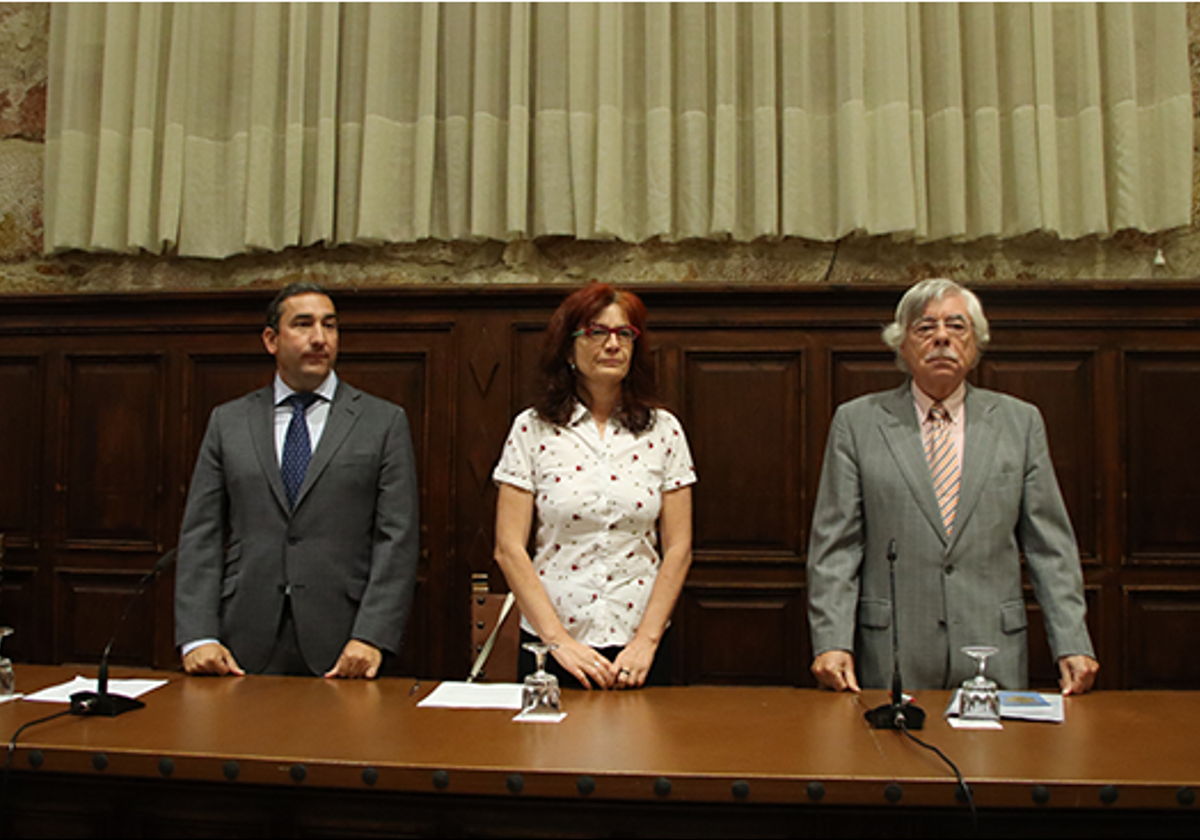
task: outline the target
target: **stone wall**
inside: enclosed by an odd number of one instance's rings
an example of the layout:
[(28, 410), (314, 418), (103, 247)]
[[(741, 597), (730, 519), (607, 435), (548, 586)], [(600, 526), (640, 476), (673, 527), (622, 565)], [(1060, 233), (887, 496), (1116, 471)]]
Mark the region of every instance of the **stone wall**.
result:
[[(371, 287), (418, 284), (540, 284), (597, 278), (621, 284), (771, 284), (884, 282), (902, 284), (930, 275), (948, 276), (973, 284), (1149, 279), (1162, 280), (1200, 278), (1200, 229), (1197, 225), (1153, 235), (1124, 231), (1110, 238), (1063, 241), (1044, 235), (966, 243), (900, 243), (888, 237), (856, 237), (837, 245), (796, 240), (746, 243), (699, 242), (630, 244), (553, 238), (511, 243), (428, 243), (379, 247), (295, 248), (279, 254), (244, 256), (218, 261), (145, 256), (42, 255), (42, 169), (44, 154), (49, 4), (0, 2), (0, 294), (223, 289), (279, 284), (290, 277), (313, 276), (332, 286)], [(1200, 3), (1188, 3), (1194, 98), (1200, 115)], [(1166, 265), (1156, 265), (1155, 256), (1161, 249)], [(1200, 181), (1200, 164), (1192, 176)]]

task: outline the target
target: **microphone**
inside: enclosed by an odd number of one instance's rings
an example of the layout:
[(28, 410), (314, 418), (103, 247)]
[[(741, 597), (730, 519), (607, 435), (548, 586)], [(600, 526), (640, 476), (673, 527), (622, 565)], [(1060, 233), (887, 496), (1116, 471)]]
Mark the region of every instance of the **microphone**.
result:
[(98, 670), (97, 691), (78, 692), (70, 695), (71, 713), (77, 715), (114, 717), (129, 711), (144, 707), (144, 703), (137, 699), (108, 692), (108, 660), (115, 640), (133, 605), (142, 594), (150, 581), (160, 573), (175, 563), (178, 549), (172, 548), (157, 561), (154, 567), (141, 578), (135, 591), (130, 597), (103, 652)]
[(887, 556), (889, 564), (891, 603), (891, 619), (893, 639), (893, 670), (891, 694), (891, 702), (865, 712), (864, 716), (875, 729), (922, 729), (925, 721), (925, 712), (914, 704), (904, 702), (898, 652), (899, 644), (896, 598), (895, 569), (896, 559), (895, 538), (889, 541)]

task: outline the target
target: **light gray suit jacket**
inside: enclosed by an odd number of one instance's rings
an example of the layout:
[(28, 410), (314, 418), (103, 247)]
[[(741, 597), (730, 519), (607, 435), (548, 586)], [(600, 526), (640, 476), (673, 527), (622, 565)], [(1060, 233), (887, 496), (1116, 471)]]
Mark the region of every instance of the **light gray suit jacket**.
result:
[(411, 438), (406, 415), (401, 407), (367, 394), (340, 381), (294, 509), (289, 508), (279, 468), (275, 442), (273, 388), (269, 386), (216, 408), (211, 416), (192, 478), (178, 549), (175, 608), (176, 644), (218, 637), (248, 673), (260, 672), (268, 662), (289, 585), (301, 652), (315, 675), (330, 669), (351, 637), (397, 653), (412, 603), (418, 560), (418, 491)]
[(1012, 397), (967, 385), (962, 483), (955, 527), (949, 539), (942, 526), (909, 381), (896, 390), (868, 395), (839, 406), (830, 429), (809, 544), (808, 571), (809, 616), (814, 656), (833, 649), (854, 651), (859, 684), (866, 689), (890, 686), (893, 661), (888, 546), (895, 539), (899, 659), (905, 688), (952, 688), (974, 673), (972, 661), (959, 650), (966, 645), (992, 645), (1001, 651), (988, 661), (987, 674), (1006, 689), (1024, 688), (1028, 683), (1027, 620), (1022, 591), (1020, 556), (1024, 552), (1034, 593), (1043, 612), (1053, 655), (1094, 654), (1086, 624), (1081, 570), (1075, 540), (1050, 459), (1043, 421), (1037, 407)]

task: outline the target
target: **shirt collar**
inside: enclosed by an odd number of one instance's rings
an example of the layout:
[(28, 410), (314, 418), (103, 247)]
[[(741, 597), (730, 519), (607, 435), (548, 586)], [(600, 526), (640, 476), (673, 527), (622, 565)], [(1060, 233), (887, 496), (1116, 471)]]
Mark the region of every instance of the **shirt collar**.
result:
[[(576, 400), (571, 416), (566, 425), (568, 427), (573, 427), (581, 425), (586, 421), (592, 420), (593, 416), (589, 408), (580, 400)], [(623, 427), (618, 419), (614, 415), (609, 417), (606, 428), (619, 433)]]
[[(965, 402), (966, 386), (965, 380), (945, 399), (941, 401), (948, 412), (952, 423), (959, 423), (962, 419)], [(911, 389), (918, 418), (922, 424), (928, 419), (929, 411), (936, 401), (922, 390), (912, 380)]]
[(591, 416), (590, 410), (580, 401), (576, 400), (569, 420), (567, 426), (574, 426), (582, 423)]
[[(324, 381), (313, 391), (318, 397), (327, 402), (332, 402), (338, 383), (336, 372), (331, 371)], [(277, 372), (274, 381), (274, 405), (278, 406), (284, 403), (295, 391), (286, 384)]]

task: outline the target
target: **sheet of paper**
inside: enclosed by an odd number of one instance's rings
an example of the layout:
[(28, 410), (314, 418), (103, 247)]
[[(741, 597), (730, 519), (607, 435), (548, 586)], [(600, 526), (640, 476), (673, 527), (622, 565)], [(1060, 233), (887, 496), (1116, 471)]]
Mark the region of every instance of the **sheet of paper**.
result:
[(15, 693), (10, 695), (0, 696), (0, 704), (22, 698), (24, 695), (20, 693)]
[(567, 712), (562, 712), (551, 714), (540, 712), (531, 713), (523, 711), (513, 717), (513, 721), (517, 722), (532, 723), (559, 723), (567, 716)]
[(503, 709), (520, 710), (523, 685), (519, 684), (501, 683), (486, 684), (448, 681), (440, 684), (426, 697), (418, 703), (418, 707), (469, 709)]
[(973, 720), (966, 720), (956, 716), (946, 718), (953, 729), (971, 729), (1002, 730), (1003, 726), (1001, 722), (997, 721)]
[[(98, 690), (98, 682), (96, 678), (89, 678), (77, 675), (73, 680), (59, 685), (50, 687), (26, 696), (26, 700), (41, 702), (58, 702), (69, 703), (71, 695), (79, 692), (90, 691), (94, 692)], [(108, 684), (108, 693), (136, 698), (168, 683), (167, 679), (109, 679)]]

